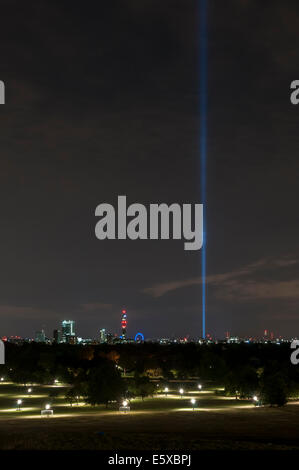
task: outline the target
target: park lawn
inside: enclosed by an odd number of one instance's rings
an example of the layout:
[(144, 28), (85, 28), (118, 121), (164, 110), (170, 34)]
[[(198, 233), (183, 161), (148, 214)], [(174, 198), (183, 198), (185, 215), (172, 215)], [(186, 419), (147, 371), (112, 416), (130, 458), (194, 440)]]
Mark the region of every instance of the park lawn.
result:
[[(153, 409), (138, 411), (134, 409), (126, 414), (111, 410), (96, 411), (88, 413), (78, 413), (74, 410), (66, 415), (56, 415), (52, 418), (28, 417), (13, 419), (0, 419), (0, 449), (26, 449), (69, 450), (79, 449), (100, 450), (104, 449), (115, 450), (189, 450), (234, 449), (299, 449), (299, 403), (281, 408), (256, 408), (252, 407), (240, 408), (228, 407), (193, 411), (187, 408), (180, 408), (171, 410)], [(161, 404), (161, 399), (155, 402)]]
[[(169, 394), (158, 393), (152, 397), (134, 399), (130, 401), (131, 411), (127, 413), (120, 413), (116, 403), (110, 404), (107, 410), (104, 405), (94, 407), (82, 404), (70, 406), (64, 399), (68, 386), (58, 386), (59, 396), (50, 399), (49, 394), (54, 386), (32, 386), (32, 396), (28, 396), (27, 387), (10, 383), (0, 383), (0, 449), (111, 449), (116, 450), (141, 449), (156, 450), (169, 449), (266, 449), (270, 448), (281, 449), (299, 449), (299, 403), (294, 403), (281, 408), (255, 408), (251, 401), (216, 395), (215, 389), (199, 391), (195, 390), (185, 391), (181, 399), (177, 386), (169, 386)], [(41, 418), (40, 413), (46, 403), (51, 403), (54, 411), (54, 416), (49, 418)], [(19, 398), (23, 399), (22, 410), (16, 412), (16, 401)], [(197, 402), (194, 411), (190, 401), (193, 396)]]
[[(65, 396), (69, 387), (65, 385), (54, 386), (52, 385), (21, 385), (6, 382), (0, 384), (0, 418), (23, 417), (27, 415), (36, 415), (40, 416), (41, 410), (44, 409), (46, 404), (50, 404), (56, 415), (69, 414), (78, 414), (115, 411), (118, 410), (118, 403), (112, 403), (107, 407), (104, 405), (95, 406), (87, 405), (79, 400), (79, 404), (73, 402), (72, 406), (65, 400)], [(238, 406), (248, 406), (248, 401), (237, 401), (233, 398), (217, 396), (214, 389), (200, 392), (196, 389), (185, 392), (182, 397), (179, 395), (177, 387), (169, 389), (169, 393), (158, 392), (155, 396), (142, 399), (138, 398), (130, 400), (130, 406), (132, 411), (150, 411), (155, 412), (168, 411), (172, 411), (192, 408), (190, 401), (192, 397), (196, 400), (195, 409), (202, 409), (206, 408), (211, 409), (226, 408)], [(59, 394), (54, 397), (49, 396), (53, 389)], [(19, 410), (17, 410), (17, 400), (23, 400)], [(33, 390), (29, 395), (28, 391), (29, 387)]]

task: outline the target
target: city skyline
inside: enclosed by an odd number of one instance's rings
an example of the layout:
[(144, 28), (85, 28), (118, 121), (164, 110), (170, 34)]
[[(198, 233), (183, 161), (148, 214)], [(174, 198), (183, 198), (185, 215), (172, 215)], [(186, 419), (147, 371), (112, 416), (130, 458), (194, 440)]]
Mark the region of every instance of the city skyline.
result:
[(97, 331), (87, 337), (82, 337), (80, 330), (78, 329), (74, 320), (68, 319), (61, 320), (61, 321), (50, 334), (44, 327), (39, 330), (36, 330), (34, 335), (25, 337), (18, 335), (6, 335), (2, 336), (2, 341), (28, 341), (58, 343), (81, 344), (88, 344), (89, 342), (104, 343), (108, 343), (112, 344), (116, 341), (125, 342), (130, 342), (139, 340), (141, 335), (143, 341), (198, 342), (206, 341), (210, 342), (221, 341), (225, 340), (229, 342), (250, 341), (275, 341), (279, 340), (288, 341), (297, 338), (296, 336), (284, 337), (278, 333), (267, 328), (255, 335), (251, 334), (239, 335), (235, 332), (225, 331), (222, 335), (218, 337), (207, 332), (205, 338), (194, 335), (170, 335), (147, 337), (140, 331), (131, 331), (127, 332), (128, 320), (127, 310), (122, 308), (119, 320), (118, 330), (114, 331), (102, 325)]

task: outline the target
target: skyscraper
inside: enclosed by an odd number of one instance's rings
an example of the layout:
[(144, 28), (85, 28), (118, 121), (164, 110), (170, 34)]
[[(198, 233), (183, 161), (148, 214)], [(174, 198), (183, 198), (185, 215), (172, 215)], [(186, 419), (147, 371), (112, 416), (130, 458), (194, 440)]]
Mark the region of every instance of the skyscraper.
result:
[(107, 338), (106, 329), (104, 328), (100, 330), (100, 343), (105, 343), (107, 342)]
[(66, 343), (73, 343), (75, 339), (76, 335), (75, 334), (75, 321), (71, 320), (66, 320), (62, 321), (62, 341)]
[(62, 341), (62, 334), (61, 330), (55, 329), (53, 332), (53, 341), (56, 343), (61, 343)]
[(36, 332), (35, 335), (35, 342), (45, 342), (46, 340), (45, 332), (42, 328), (42, 330)]

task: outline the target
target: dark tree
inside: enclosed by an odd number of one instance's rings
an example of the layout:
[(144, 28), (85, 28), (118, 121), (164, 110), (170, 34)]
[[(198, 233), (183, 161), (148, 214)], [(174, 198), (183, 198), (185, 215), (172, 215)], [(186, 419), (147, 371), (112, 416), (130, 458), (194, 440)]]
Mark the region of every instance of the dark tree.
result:
[(143, 399), (148, 396), (153, 396), (156, 391), (156, 385), (150, 381), (150, 379), (146, 376), (136, 376), (135, 378), (129, 381), (128, 380), (127, 387), (128, 391), (127, 396), (130, 397), (141, 397), (143, 401)]
[(125, 387), (119, 372), (112, 361), (104, 360), (96, 366), (92, 367), (87, 375), (86, 392), (86, 401), (92, 405), (105, 404), (107, 407), (110, 401), (119, 401), (124, 395)]
[(266, 376), (261, 378), (261, 393), (262, 403), (267, 404), (281, 406), (285, 405), (287, 402), (287, 386), (284, 375), (279, 372)]

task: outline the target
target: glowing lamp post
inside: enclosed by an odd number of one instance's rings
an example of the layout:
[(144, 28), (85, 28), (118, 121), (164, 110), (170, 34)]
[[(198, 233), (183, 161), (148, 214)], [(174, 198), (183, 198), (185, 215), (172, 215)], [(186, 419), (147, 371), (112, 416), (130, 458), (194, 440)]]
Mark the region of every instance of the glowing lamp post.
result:
[(20, 399), (18, 399), (17, 402), (17, 410), (20, 411), (21, 409), (22, 400)]
[(2, 376), (0, 380), (1, 380), (2, 383), (4, 380), (4, 378)]
[(164, 389), (165, 395), (166, 397), (169, 391), (168, 387), (165, 387)]
[(130, 411), (130, 407), (127, 400), (123, 400), (122, 404), (123, 405), (119, 407), (119, 411), (124, 412), (124, 413)]
[(44, 410), (41, 410), (41, 416), (46, 416), (48, 417), (53, 415), (53, 409), (52, 411), (51, 406), (50, 404), (46, 404)]
[(29, 393), (27, 394), (31, 394), (32, 390), (32, 388), (28, 388), (27, 392)]
[(181, 396), (182, 399), (184, 391), (182, 388), (181, 388), (180, 387), (179, 392)]
[(255, 406), (260, 406), (260, 400), (258, 396), (254, 395), (253, 398), (253, 399)]
[(198, 384), (198, 389), (201, 390), (202, 390), (202, 385), (200, 384)]
[(193, 397), (191, 400), (191, 403), (193, 411), (194, 411), (195, 405), (196, 405), (196, 401)]

